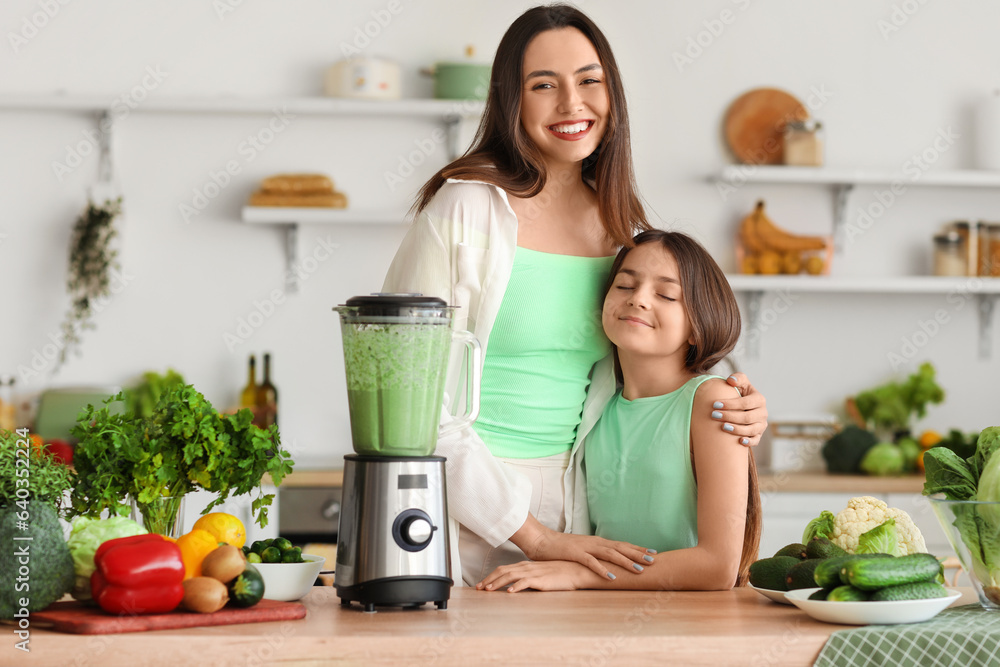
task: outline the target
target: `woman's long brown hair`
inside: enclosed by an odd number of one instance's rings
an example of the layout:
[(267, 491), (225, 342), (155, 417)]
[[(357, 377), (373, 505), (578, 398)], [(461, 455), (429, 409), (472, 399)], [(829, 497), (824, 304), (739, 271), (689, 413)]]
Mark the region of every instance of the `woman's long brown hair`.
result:
[[(677, 263), (685, 307), (692, 326), (692, 336), (695, 342), (690, 346), (685, 362), (687, 370), (693, 373), (706, 373), (732, 351), (739, 339), (741, 322), (737, 301), (723, 272), (708, 252), (694, 239), (682, 233), (650, 229), (637, 235), (632, 247), (650, 243), (659, 243), (661, 247), (672, 255)], [(748, 450), (748, 491), (743, 544), (736, 586), (745, 586), (748, 581), (750, 565), (758, 559), (762, 518), (762, 511), (756, 465), (752, 450)], [(606, 295), (631, 248), (625, 246), (615, 257), (605, 290)], [(619, 383), (624, 382), (616, 346), (613, 346), (615, 373)]]
[(437, 172), (418, 193), (415, 210), (422, 211), (448, 178), (475, 180), (491, 183), (518, 197), (531, 197), (540, 193), (546, 182), (546, 170), (541, 153), (521, 126), (520, 116), (523, 82), (523, 56), (531, 40), (541, 32), (569, 27), (579, 29), (595, 47), (603, 69), (610, 103), (608, 123), (600, 147), (583, 162), (582, 179), (594, 181), (600, 216), (607, 235), (617, 246), (630, 246), (635, 232), (650, 228), (637, 193), (631, 155), (629, 126), (626, 101), (620, 73), (608, 41), (596, 25), (583, 13), (572, 6), (557, 4), (531, 8), (514, 21), (500, 41), (493, 64), (485, 110), (472, 145), (466, 153)]

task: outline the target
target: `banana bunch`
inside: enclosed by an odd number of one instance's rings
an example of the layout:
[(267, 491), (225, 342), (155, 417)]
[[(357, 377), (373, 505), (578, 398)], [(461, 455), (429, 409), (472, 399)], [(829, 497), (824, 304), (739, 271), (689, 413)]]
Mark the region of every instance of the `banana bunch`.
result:
[(744, 217), (740, 224), (739, 234), (744, 250), (744, 255), (741, 269), (744, 274), (797, 274), (804, 269), (809, 273), (815, 275), (822, 273), (825, 266), (823, 258), (813, 253), (825, 250), (827, 246), (827, 239), (823, 237), (795, 235), (782, 229), (773, 223), (765, 212), (765, 203), (760, 199), (751, 213)]

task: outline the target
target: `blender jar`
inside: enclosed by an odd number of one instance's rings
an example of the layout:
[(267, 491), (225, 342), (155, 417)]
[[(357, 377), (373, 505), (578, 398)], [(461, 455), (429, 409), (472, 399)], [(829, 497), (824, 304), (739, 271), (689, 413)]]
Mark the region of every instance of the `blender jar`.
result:
[(468, 386), (475, 388), (466, 413), (449, 424), (448, 430), (473, 422), (478, 413), (478, 384), (480, 349), (478, 341), (468, 332), (452, 332), (453, 308), (440, 299), (418, 295), (379, 294), (351, 298), (343, 305), (333, 309), (340, 314), (353, 445), (357, 454), (379, 456), (427, 456), (432, 454), (436, 446), (443, 402), (444, 387), (453, 338), (462, 341), (470, 353)]

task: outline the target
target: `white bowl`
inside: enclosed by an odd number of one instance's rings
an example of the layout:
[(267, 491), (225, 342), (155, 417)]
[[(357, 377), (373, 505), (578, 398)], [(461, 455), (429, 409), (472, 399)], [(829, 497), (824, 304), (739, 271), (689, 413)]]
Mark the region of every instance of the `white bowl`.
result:
[(814, 619), (830, 623), (850, 625), (867, 625), (872, 624), (887, 625), (917, 623), (931, 619), (961, 596), (961, 592), (953, 589), (946, 589), (949, 593), (948, 597), (902, 601), (861, 601), (857, 602), (839, 601), (807, 600), (809, 596), (820, 589), (816, 587), (789, 591), (785, 594), (787, 599)]
[(791, 605), (793, 603), (787, 599), (785, 595), (786, 591), (760, 588), (756, 587), (749, 583), (748, 586), (770, 600), (783, 604)]
[(265, 586), (264, 599), (280, 601), (290, 601), (297, 600), (305, 596), (310, 591), (323, 567), (325, 560), (322, 556), (303, 554), (304, 563), (253, 563), (262, 576)]

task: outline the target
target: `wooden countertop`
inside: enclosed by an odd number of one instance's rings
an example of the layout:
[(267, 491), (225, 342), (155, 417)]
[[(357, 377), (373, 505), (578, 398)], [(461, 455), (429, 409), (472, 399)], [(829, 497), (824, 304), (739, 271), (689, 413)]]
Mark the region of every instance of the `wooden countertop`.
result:
[[(12, 634), (0, 652), (0, 663), (18, 665), (121, 665), (130, 667), (185, 664), (240, 665), (277, 663), (367, 665), (438, 664), (443, 665), (498, 664), (672, 664), (717, 666), (726, 664), (811, 665), (832, 631), (851, 627), (816, 622), (794, 607), (773, 603), (748, 587), (724, 592), (633, 592), (601, 591), (490, 593), (455, 587), (447, 611), (439, 611), (429, 604), (419, 609), (380, 608), (375, 614), (364, 613), (357, 605), (342, 608), (333, 588), (315, 587), (303, 600), (309, 613), (301, 620), (110, 635), (72, 635), (31, 628), (30, 655), (14, 649)], [(977, 602), (973, 590), (965, 587), (957, 605)]]
[[(921, 493), (923, 488), (924, 475), (912, 475), (896, 477), (878, 477), (859, 475), (833, 475), (815, 472), (778, 472), (760, 475), (759, 480), (761, 491), (831, 493), (872, 493), (876, 494), (895, 493)], [(339, 469), (294, 471), (283, 480), (281, 487), (338, 487), (343, 485), (343, 470)], [(271, 484), (270, 476), (265, 476), (263, 483)]]
[(838, 475), (816, 472), (778, 472), (759, 475), (759, 484), (761, 492), (795, 492), (873, 494), (900, 493), (922, 493), (924, 480), (923, 474), (917, 474), (895, 477), (881, 477), (862, 475)]

